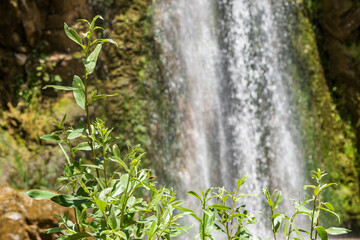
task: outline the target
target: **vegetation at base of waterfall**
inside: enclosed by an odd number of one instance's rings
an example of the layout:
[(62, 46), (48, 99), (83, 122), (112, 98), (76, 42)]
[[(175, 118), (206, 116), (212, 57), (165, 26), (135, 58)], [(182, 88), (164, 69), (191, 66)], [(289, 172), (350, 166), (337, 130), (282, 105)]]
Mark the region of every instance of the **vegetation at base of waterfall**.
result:
[[(72, 86), (48, 85), (44, 88), (54, 88), (55, 90), (72, 91), (76, 102), (85, 112), (85, 122), (67, 126), (65, 122), (66, 114), (61, 122), (54, 122), (58, 129), (50, 135), (41, 136), (41, 139), (57, 143), (66, 158), (67, 162), (64, 167), (64, 175), (58, 178), (59, 189), (66, 194), (57, 194), (45, 191), (33, 190), (26, 193), (34, 199), (49, 199), (62, 206), (74, 208), (75, 221), (71, 221), (68, 214), (59, 217), (59, 227), (48, 229), (45, 233), (61, 233), (58, 239), (84, 239), (91, 237), (98, 239), (143, 239), (146, 235), (148, 239), (169, 239), (186, 231), (187, 227), (180, 227), (177, 221), (188, 213), (175, 214), (174, 210), (181, 205), (183, 201), (176, 201), (174, 191), (164, 187), (157, 189), (150, 170), (140, 169), (139, 165), (144, 153), (139, 153), (139, 146), (129, 150), (127, 154), (121, 154), (117, 143), (118, 139), (111, 136), (112, 129), (107, 128), (101, 118), (91, 119), (89, 109), (91, 103), (101, 98), (117, 96), (117, 94), (111, 95), (98, 94), (96, 90), (88, 93), (88, 83), (89, 77), (94, 71), (98, 57), (103, 43), (117, 43), (110, 39), (93, 39), (96, 31), (105, 31), (102, 27), (96, 26), (96, 20), (102, 17), (98, 15), (93, 19), (91, 23), (84, 19), (79, 20), (88, 25), (89, 31), (80, 35), (65, 23), (64, 27), (66, 35), (81, 47), (84, 53), (83, 63), (84, 67), (84, 74), (83, 79), (75, 75)], [(91, 161), (85, 161), (88, 157)]]
[[(295, 199), (291, 199), (293, 202), (294, 211), (292, 215), (286, 215), (283, 211), (275, 213), (275, 211), (279, 206), (282, 200), (282, 191), (274, 190), (271, 196), (267, 188), (263, 190), (267, 203), (272, 211), (270, 215), (264, 213), (271, 222), (272, 230), (274, 239), (276, 240), (282, 225), (282, 232), (285, 240), (292, 239), (304, 239), (303, 236), (309, 236), (309, 239), (317, 239), (318, 235), (323, 240), (327, 240), (329, 235), (338, 235), (350, 232), (348, 229), (336, 227), (331, 227), (326, 229), (320, 225), (320, 218), (321, 212), (327, 212), (335, 216), (340, 224), (340, 216), (336, 213), (332, 204), (328, 202), (323, 202), (322, 195), (325, 189), (336, 184), (334, 183), (323, 183), (322, 178), (328, 174), (319, 169), (316, 171), (312, 171), (312, 178), (316, 180), (317, 185), (305, 185), (303, 190), (312, 189), (312, 193), (309, 195), (305, 194), (305, 199), (297, 201)], [(295, 226), (294, 219), (299, 215), (303, 215), (309, 218), (308, 226), (310, 226), (308, 231)]]
[[(278, 190), (274, 190), (271, 195), (267, 188), (263, 189), (263, 193), (270, 208), (270, 214), (263, 212), (250, 211), (245, 208), (246, 206), (240, 201), (245, 197), (252, 197), (256, 194), (246, 194), (240, 192), (240, 187), (246, 182), (246, 177), (239, 179), (236, 183), (237, 187), (235, 192), (229, 192), (223, 188), (210, 188), (205, 191), (201, 191), (201, 195), (193, 191), (187, 192), (201, 201), (202, 215), (198, 217), (192, 210), (179, 207), (177, 208), (188, 213), (199, 222), (199, 235), (193, 239), (200, 238), (201, 240), (210, 239), (214, 239), (212, 233), (217, 232), (223, 233), (228, 240), (243, 239), (254, 239), (246, 225), (255, 224), (257, 220), (253, 214), (260, 213), (264, 215), (270, 220), (272, 233), (275, 240), (278, 239), (279, 230), (282, 229), (283, 239), (315, 239), (319, 236), (321, 240), (327, 240), (329, 235), (337, 235), (349, 233), (351, 231), (347, 229), (338, 227), (330, 227), (326, 229), (320, 225), (320, 212), (327, 212), (335, 216), (340, 224), (340, 218), (331, 203), (322, 201), (322, 193), (329, 187), (336, 183), (323, 183), (321, 179), (328, 174), (319, 169), (313, 172), (313, 177), (316, 181), (317, 185), (305, 185), (303, 190), (312, 189), (310, 196), (305, 193), (305, 199), (297, 201), (292, 198), (294, 211), (291, 215), (286, 215), (283, 210), (280, 212), (275, 212), (279, 207), (282, 201), (282, 192)], [(294, 220), (299, 215), (304, 215), (309, 219), (308, 225), (310, 230), (303, 229), (295, 225)]]

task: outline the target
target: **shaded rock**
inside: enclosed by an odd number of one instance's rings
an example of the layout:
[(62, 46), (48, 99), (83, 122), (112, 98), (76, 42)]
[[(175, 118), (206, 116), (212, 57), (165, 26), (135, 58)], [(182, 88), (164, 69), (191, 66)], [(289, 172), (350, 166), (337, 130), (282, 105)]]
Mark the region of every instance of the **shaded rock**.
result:
[(23, 191), (15, 190), (9, 187), (0, 187), (0, 235), (2, 240), (29, 240), (52, 239), (56, 239), (57, 235), (55, 234), (44, 234), (43, 231), (49, 228), (58, 226), (58, 220), (53, 214), (63, 214), (70, 209), (68, 209), (60, 206), (50, 201), (44, 200), (35, 200), (25, 195)]

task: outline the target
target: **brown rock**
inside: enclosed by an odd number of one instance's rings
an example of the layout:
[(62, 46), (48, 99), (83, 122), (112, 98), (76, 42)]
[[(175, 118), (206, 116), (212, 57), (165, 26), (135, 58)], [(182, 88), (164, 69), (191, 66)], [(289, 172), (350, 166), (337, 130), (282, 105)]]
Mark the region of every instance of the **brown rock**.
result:
[(56, 234), (42, 234), (43, 231), (49, 228), (58, 226), (58, 219), (53, 214), (63, 214), (70, 209), (67, 209), (47, 200), (35, 200), (24, 194), (24, 191), (15, 190), (9, 187), (0, 187), (0, 232), (1, 240), (31, 240), (52, 239), (56, 239)]

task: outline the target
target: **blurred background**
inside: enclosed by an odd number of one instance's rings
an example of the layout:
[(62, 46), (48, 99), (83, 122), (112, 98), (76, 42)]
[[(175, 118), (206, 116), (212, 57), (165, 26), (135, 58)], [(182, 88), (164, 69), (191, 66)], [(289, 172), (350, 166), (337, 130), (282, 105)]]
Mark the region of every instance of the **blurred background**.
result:
[[(143, 166), (153, 169), (160, 183), (176, 187), (179, 198), (186, 198), (185, 192), (211, 186), (234, 187), (236, 179), (243, 175), (249, 176), (245, 191), (260, 193), (262, 188), (282, 189), (285, 198), (296, 197), (303, 185), (309, 183), (310, 170), (320, 168), (329, 172), (327, 181), (338, 183), (335, 188), (326, 192), (326, 199), (332, 202), (343, 219), (340, 224), (358, 233), (360, 228), (360, 155), (360, 4), (359, 0), (200, 0), (194, 1), (173, 0), (1, 0), (0, 6), (0, 160), (1, 186), (13, 189), (57, 189), (55, 183), (65, 161), (57, 145), (38, 139), (55, 129), (51, 121), (60, 121), (67, 112), (67, 124), (82, 121), (83, 114), (72, 98), (72, 94), (42, 88), (46, 85), (71, 85), (73, 74), (83, 74), (81, 49), (64, 35), (63, 26), (64, 22), (81, 32), (85, 27), (76, 19), (85, 18), (91, 20), (96, 14), (105, 17), (99, 24), (109, 31), (103, 35), (117, 41), (119, 48), (105, 45), (94, 77), (90, 80), (91, 88), (96, 88), (101, 93), (120, 93), (120, 97), (98, 101), (91, 111), (113, 127), (123, 151), (139, 143), (147, 154)], [(264, 202), (261, 198), (248, 203), (249, 208), (255, 208)], [(337, 224), (330, 218), (322, 220)], [(284, 203), (284, 209), (288, 208), (291, 203)]]

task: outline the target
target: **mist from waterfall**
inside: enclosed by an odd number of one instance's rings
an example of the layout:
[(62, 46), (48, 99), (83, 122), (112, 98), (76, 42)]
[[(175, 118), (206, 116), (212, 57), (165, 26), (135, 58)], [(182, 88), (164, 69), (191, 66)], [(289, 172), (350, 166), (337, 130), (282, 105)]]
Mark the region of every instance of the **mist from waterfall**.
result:
[[(303, 162), (301, 138), (294, 115), (293, 97), (291, 93), (292, 79), (285, 69), (291, 59), (286, 52), (290, 51), (284, 41), (288, 33), (281, 26), (281, 21), (286, 21), (289, 14), (286, 0), (225, 0), (221, 1), (199, 0), (194, 1), (180, 0), (160, 0), (155, 5), (155, 30), (156, 40), (160, 47), (159, 55), (164, 66), (164, 74), (175, 111), (172, 120), (175, 126), (171, 131), (173, 136), (166, 147), (168, 154), (163, 155), (169, 176), (176, 182), (181, 192), (203, 189), (212, 186), (224, 186), (230, 190), (234, 188), (236, 180), (245, 174), (248, 178), (244, 187), (243, 192), (260, 193), (263, 188), (282, 189), (285, 199), (296, 196), (303, 183)], [(262, 194), (246, 203), (248, 210), (263, 210), (264, 202)], [(284, 208), (288, 208), (290, 203), (285, 203)]]

